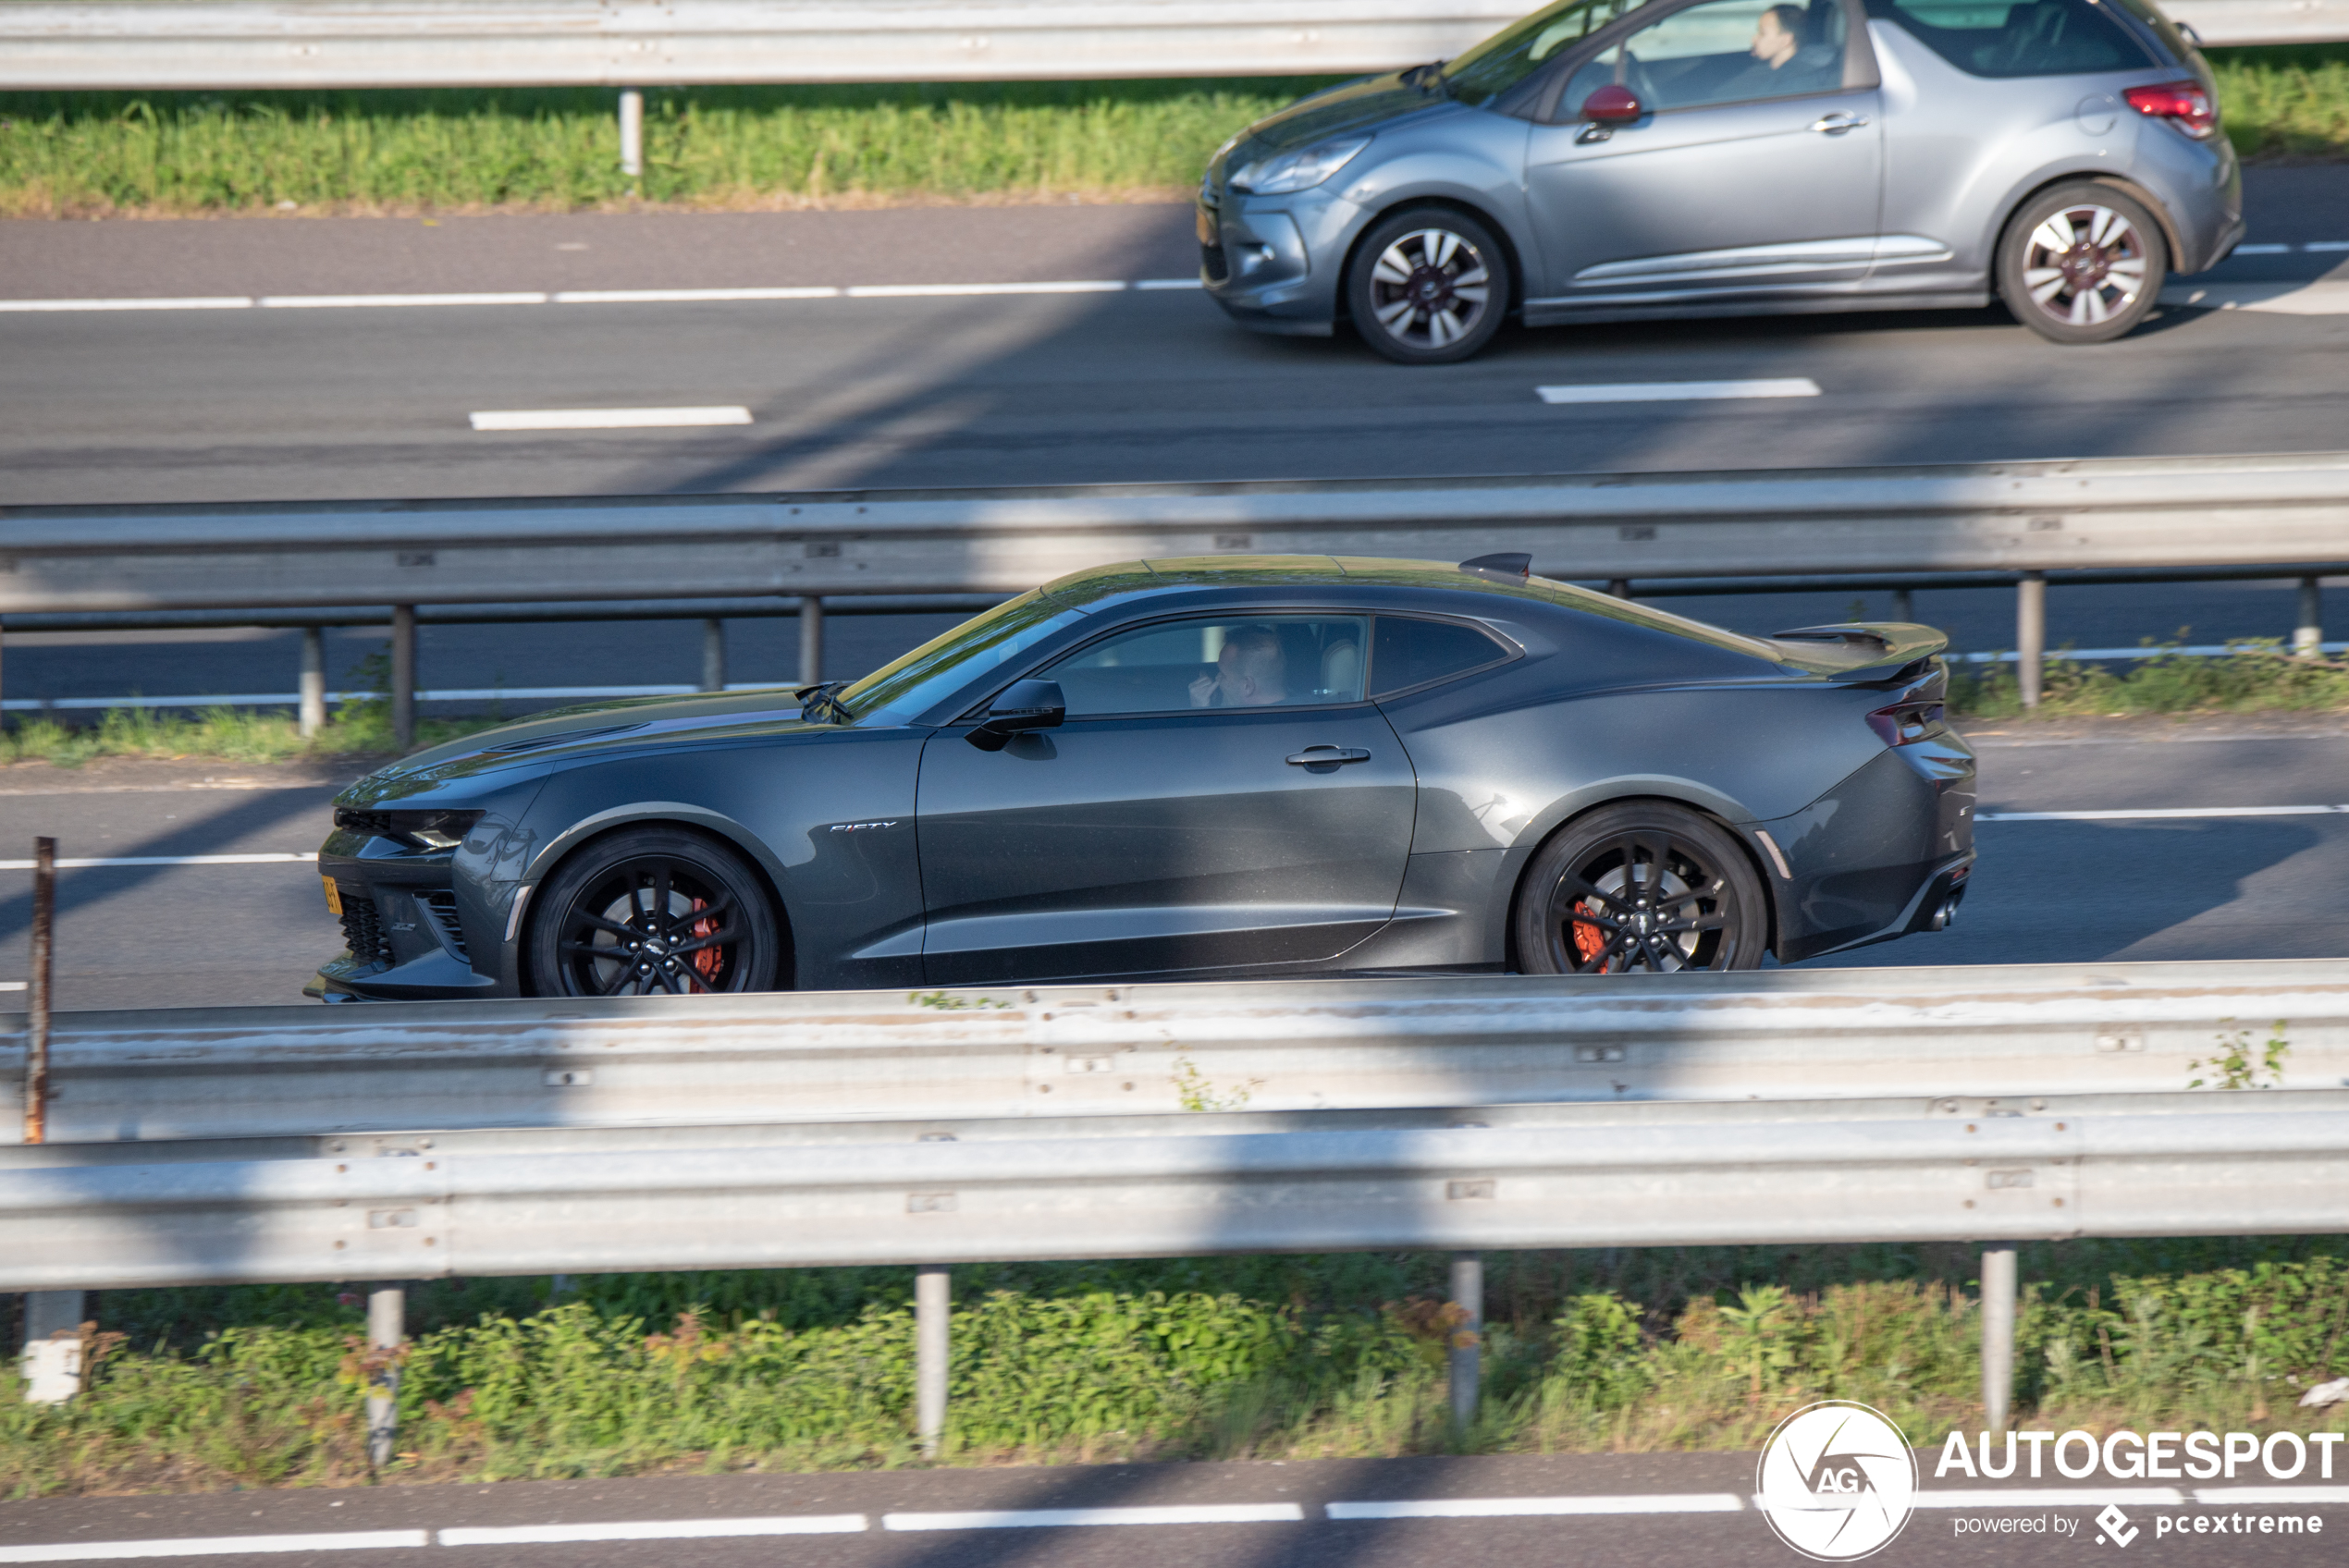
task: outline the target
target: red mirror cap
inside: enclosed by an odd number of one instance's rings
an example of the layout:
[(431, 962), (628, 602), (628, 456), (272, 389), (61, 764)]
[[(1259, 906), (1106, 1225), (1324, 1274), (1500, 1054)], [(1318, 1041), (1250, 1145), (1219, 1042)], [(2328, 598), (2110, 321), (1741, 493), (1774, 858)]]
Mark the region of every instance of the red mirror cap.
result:
[(1584, 119), (1598, 123), (1622, 123), (1637, 120), (1644, 111), (1636, 95), (1628, 88), (1616, 84), (1607, 84), (1595, 89), (1584, 102), (1581, 112)]

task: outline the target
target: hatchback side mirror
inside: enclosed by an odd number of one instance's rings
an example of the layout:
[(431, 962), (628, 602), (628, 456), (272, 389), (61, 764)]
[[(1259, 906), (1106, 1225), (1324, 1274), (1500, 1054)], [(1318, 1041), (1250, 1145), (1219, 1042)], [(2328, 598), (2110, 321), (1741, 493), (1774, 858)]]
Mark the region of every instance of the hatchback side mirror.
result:
[(1064, 717), (1064, 699), (1057, 682), (1041, 680), (1025, 680), (1013, 684), (992, 701), (986, 719), (965, 735), (970, 744), (985, 752), (1001, 752), (1016, 733), (1062, 726)]
[(1585, 120), (1598, 125), (1614, 126), (1635, 122), (1645, 112), (1636, 94), (1627, 88), (1617, 84), (1605, 84), (1590, 92), (1582, 106), (1581, 115)]

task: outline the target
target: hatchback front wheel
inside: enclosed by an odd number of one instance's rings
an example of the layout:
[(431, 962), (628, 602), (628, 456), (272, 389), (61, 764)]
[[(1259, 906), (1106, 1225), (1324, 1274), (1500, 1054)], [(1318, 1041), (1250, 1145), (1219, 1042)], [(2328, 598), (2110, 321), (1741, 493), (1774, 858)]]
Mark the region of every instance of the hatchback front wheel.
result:
[(1484, 225), (1452, 209), (1421, 207), (1394, 214), (1375, 225), (1358, 247), (1347, 279), (1349, 311), (1358, 332), (1371, 349), (1394, 361), (1409, 364), (1457, 362), (1473, 356), (1490, 342), (1509, 306), (1511, 273), (1500, 241)]

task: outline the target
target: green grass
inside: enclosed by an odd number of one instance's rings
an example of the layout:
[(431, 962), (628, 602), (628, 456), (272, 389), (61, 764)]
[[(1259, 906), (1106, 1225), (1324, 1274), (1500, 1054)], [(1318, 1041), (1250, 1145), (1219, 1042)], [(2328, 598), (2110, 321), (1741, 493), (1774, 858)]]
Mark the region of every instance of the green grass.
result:
[(667, 90), (646, 92), (646, 171), (640, 183), (620, 175), (613, 93), (591, 90), (0, 95), (0, 216), (265, 211), (289, 201), (306, 210), (582, 209), (632, 202), (741, 207), (913, 199), (1178, 198), (1195, 184), (1210, 153), (1234, 130), (1330, 79)]
[[(574, 210), (647, 202), (727, 208), (892, 202), (1177, 198), (1195, 182), (1211, 149), (1247, 123), (1334, 78), (1248, 79), (648, 90), (646, 175), (634, 183), (619, 175), (614, 94), (602, 90), (485, 90), (285, 92), (0, 93), (0, 215), (181, 214), (266, 211), (289, 202), (305, 212), (420, 212), (501, 208)], [(2330, 160), (2349, 157), (2349, 44), (2212, 51), (2229, 136), (2250, 157)]]
[[(1411, 1254), (970, 1268), (957, 1270), (947, 1464), (1752, 1448), (1784, 1413), (1814, 1397), (1859, 1398), (1888, 1411), (1919, 1444), (1980, 1423), (1972, 1251), (1957, 1247), (1813, 1247), (1500, 1254), (1488, 1258), (1487, 1411), (1472, 1431), (1452, 1431), (1444, 1409), (1443, 1255)], [(913, 1464), (910, 1271), (868, 1268), (585, 1278), (578, 1296), (549, 1305), (545, 1279), (442, 1281), (415, 1288), (402, 1386), (400, 1481)], [(94, 1308), (107, 1332), (91, 1390), (64, 1408), (23, 1406), (9, 1372), (0, 1371), (0, 1496), (360, 1481), (363, 1295), (326, 1285), (103, 1293)], [(2298, 1411), (2299, 1389), (2344, 1370), (2349, 1263), (2339, 1238), (2027, 1244), (2019, 1335), (2019, 1411), (2033, 1426), (2342, 1428), (2343, 1416)]]
[[(2110, 717), (2257, 711), (2324, 711), (2349, 707), (2349, 659), (2292, 657), (2275, 639), (2237, 643), (2230, 655), (2204, 656), (2165, 651), (2151, 657), (2107, 665), (2083, 663), (2058, 653), (2044, 666), (2042, 699), (2035, 717)], [(2024, 714), (2012, 664), (1953, 664), (1949, 701), (1951, 711), (1963, 718), (2012, 718)]]

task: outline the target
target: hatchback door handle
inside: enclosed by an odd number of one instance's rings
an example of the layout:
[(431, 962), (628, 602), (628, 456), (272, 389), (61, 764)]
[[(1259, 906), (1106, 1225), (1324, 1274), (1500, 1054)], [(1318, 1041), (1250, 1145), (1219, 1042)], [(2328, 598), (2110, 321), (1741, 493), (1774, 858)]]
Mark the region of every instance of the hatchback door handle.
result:
[(1330, 745), (1315, 745), (1285, 758), (1288, 764), (1297, 766), (1335, 765), (1368, 761), (1371, 755), (1368, 749)]
[(1866, 126), (1870, 121), (1864, 116), (1839, 112), (1826, 116), (1813, 123), (1809, 129), (1816, 132), (1834, 135)]

